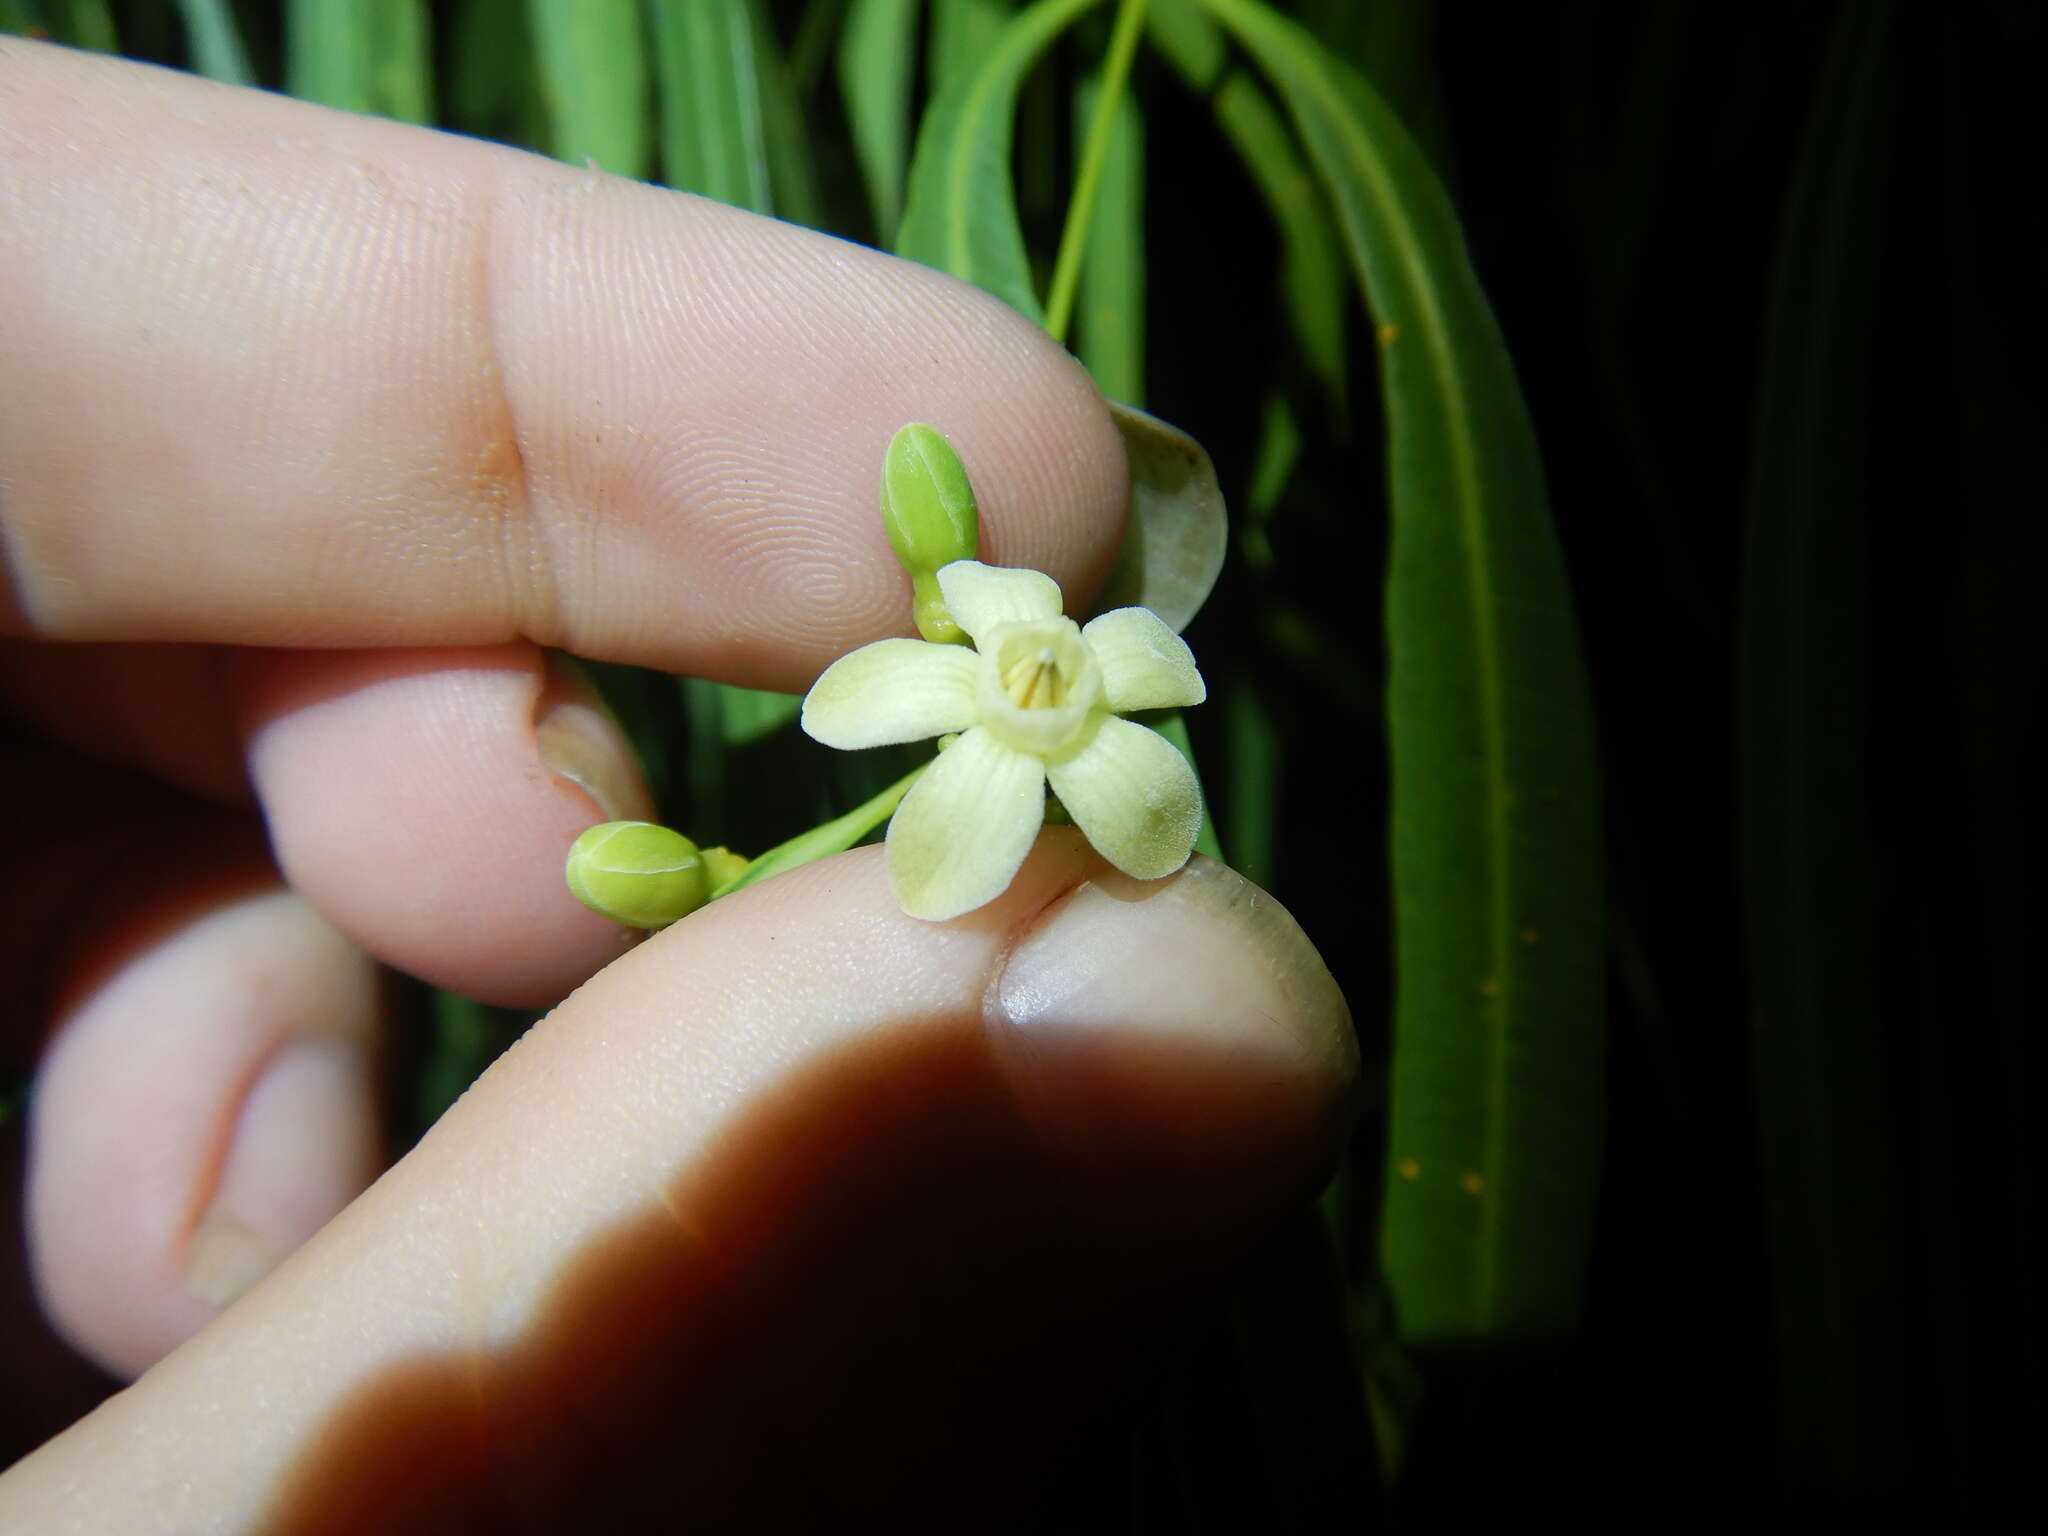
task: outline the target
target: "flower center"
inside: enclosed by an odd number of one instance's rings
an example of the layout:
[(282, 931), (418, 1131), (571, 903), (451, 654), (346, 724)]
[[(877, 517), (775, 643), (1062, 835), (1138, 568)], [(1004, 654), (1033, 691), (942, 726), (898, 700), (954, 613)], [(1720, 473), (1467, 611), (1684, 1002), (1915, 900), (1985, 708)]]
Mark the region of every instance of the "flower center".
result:
[(985, 667), (980, 694), (980, 718), (1008, 747), (1041, 756), (1051, 756), (1070, 748), (1087, 728), (1101, 698), (1100, 672), (1094, 657), (1073, 621), (1065, 617), (1003, 624), (982, 639)]

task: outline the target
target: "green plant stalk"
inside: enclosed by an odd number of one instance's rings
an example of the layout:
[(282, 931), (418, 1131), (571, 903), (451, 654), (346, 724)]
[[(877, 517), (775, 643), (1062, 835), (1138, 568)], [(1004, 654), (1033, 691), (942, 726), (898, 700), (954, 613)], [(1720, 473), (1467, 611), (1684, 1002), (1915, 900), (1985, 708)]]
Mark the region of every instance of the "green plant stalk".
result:
[(1065, 343), (1089, 235), (1096, 193), (1112, 137), (1117, 106), (1127, 86), (1130, 69), (1144, 21), (1146, 0), (1122, 0), (1104, 65), (1094, 115), (1067, 210), (1065, 225), (1049, 289), (1045, 327), (1057, 342)]
[(857, 808), (796, 836), (756, 857), (742, 874), (711, 892), (712, 901), (754, 883), (812, 861), (849, 849), (892, 815), (905, 794), (931, 764), (926, 761)]
[[(1144, 370), (1146, 311), (1144, 224), (1144, 123), (1137, 104), (1127, 91), (1112, 118), (1109, 152), (1104, 160), (1091, 236), (1083, 260), (1070, 344), (1107, 398), (1142, 410), (1145, 395)], [(1100, 88), (1099, 75), (1081, 82), (1074, 102), (1078, 137), (1086, 139), (1085, 120), (1092, 119)]]

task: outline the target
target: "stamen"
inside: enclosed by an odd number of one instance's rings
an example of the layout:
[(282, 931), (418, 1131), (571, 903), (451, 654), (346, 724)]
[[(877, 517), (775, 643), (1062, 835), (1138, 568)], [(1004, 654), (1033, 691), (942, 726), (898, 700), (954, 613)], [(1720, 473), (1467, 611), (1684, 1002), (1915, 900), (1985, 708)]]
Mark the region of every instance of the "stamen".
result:
[(1027, 709), (1057, 707), (1062, 701), (1065, 692), (1054, 647), (1045, 644), (1036, 653), (1019, 657), (1003, 677), (1004, 690), (1018, 707)]

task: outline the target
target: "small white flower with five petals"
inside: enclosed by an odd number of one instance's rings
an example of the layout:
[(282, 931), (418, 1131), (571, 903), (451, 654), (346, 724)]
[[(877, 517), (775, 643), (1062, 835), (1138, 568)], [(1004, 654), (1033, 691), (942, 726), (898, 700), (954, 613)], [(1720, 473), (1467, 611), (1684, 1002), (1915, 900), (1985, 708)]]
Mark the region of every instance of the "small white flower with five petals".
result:
[(889, 825), (888, 868), (898, 901), (910, 915), (941, 921), (981, 907), (1008, 887), (1042, 823), (1047, 782), (1098, 853), (1134, 879), (1159, 879), (1185, 864), (1201, 822), (1201, 791), (1191, 767), (1165, 738), (1120, 714), (1201, 703), (1207, 691), (1186, 644), (1148, 609), (1133, 607), (1106, 612), (1082, 627), (1063, 615), (1060, 589), (1043, 573), (961, 560), (937, 572), (944, 603), (976, 649), (909, 639), (886, 639), (851, 652), (822, 673), (803, 703), (802, 729), (828, 747), (856, 749), (961, 733), (909, 790)]

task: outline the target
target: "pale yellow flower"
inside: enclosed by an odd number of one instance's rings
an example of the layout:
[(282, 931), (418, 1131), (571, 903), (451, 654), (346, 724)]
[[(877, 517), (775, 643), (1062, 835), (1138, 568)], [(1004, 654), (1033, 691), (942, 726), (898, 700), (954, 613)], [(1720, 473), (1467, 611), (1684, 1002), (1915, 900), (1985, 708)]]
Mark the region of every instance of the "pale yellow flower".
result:
[(1015, 876), (1043, 819), (1047, 782), (1092, 845), (1122, 872), (1143, 880), (1164, 877), (1184, 865), (1202, 821), (1199, 784), (1184, 757), (1160, 735), (1120, 714), (1201, 703), (1207, 691), (1186, 644), (1147, 608), (1121, 608), (1080, 625), (1063, 616), (1060, 589), (1044, 574), (962, 560), (937, 572), (945, 605), (976, 649), (909, 639), (888, 639), (857, 649), (826, 669), (803, 702), (802, 726), (812, 737), (834, 748), (856, 749), (960, 733), (908, 792), (891, 821), (887, 840), (889, 877), (905, 912), (939, 921), (973, 910), (998, 896)]

